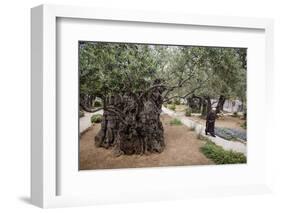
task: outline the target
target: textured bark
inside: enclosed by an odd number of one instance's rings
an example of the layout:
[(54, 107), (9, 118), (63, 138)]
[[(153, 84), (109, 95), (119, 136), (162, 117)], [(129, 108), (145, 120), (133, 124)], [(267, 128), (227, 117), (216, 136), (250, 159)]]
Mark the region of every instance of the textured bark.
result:
[(108, 148), (112, 147), (116, 156), (124, 154), (128, 155), (135, 154), (140, 154), (158, 152), (162, 152), (165, 147), (163, 133), (163, 127), (160, 119), (161, 107), (163, 102), (162, 93), (164, 89), (161, 87), (155, 87), (145, 92), (141, 92), (135, 93), (131, 92), (127, 92), (123, 94), (117, 94), (105, 100), (104, 113), (103, 119), (101, 125), (101, 129), (95, 138), (95, 146), (100, 147)]
[(216, 109), (216, 113), (220, 113), (221, 110), (223, 110), (223, 108), (226, 98), (222, 95), (220, 95)]
[(209, 96), (205, 96), (202, 102), (203, 102), (202, 105), (202, 109), (201, 116), (206, 117), (207, 115), (210, 111), (212, 106), (211, 105), (211, 100)]
[(93, 104), (94, 99), (95, 101), (95, 96), (91, 95), (80, 94), (80, 105), (82, 105), (88, 108), (92, 108)]
[(195, 96), (193, 93), (193, 95), (187, 98), (187, 104), (192, 110), (192, 112), (201, 112), (202, 104), (202, 98), (198, 96)]

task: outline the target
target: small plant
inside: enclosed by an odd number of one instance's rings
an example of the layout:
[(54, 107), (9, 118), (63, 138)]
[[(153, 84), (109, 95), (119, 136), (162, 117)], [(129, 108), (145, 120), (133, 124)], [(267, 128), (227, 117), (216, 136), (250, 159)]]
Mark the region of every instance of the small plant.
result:
[(94, 103), (94, 107), (101, 107), (102, 105), (101, 101), (95, 101)]
[(206, 142), (200, 149), (203, 154), (207, 157), (212, 160), (217, 164), (240, 164), (248, 162), (244, 154), (232, 151), (224, 150), (222, 147), (218, 146), (206, 139), (203, 139), (207, 141)]
[(176, 107), (175, 104), (172, 104), (168, 106), (169, 109), (175, 111)]
[(102, 120), (102, 115), (98, 114), (95, 114), (91, 116), (91, 123), (100, 123)]
[(81, 117), (85, 117), (83, 116), (85, 115), (83, 111), (79, 111), (79, 115), (80, 119)]
[(182, 122), (178, 119), (174, 118), (176, 119), (174, 119), (170, 121), (170, 125), (182, 125)]
[(238, 117), (238, 113), (236, 112), (235, 111), (232, 115), (232, 117)]
[(241, 126), (243, 129), (247, 129), (247, 121), (245, 121), (245, 122), (241, 124)]
[(191, 115), (191, 109), (189, 108), (188, 107), (185, 111), (185, 116), (190, 117)]

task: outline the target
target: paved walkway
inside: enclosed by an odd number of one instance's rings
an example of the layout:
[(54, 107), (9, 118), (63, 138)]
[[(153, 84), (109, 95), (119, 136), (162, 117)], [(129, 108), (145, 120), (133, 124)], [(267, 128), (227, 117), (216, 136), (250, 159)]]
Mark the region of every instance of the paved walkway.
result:
[(81, 133), (85, 131), (87, 129), (92, 125), (91, 120), (91, 116), (95, 114), (103, 114), (103, 110), (99, 110), (101, 111), (98, 111), (94, 113), (92, 113), (84, 112), (84, 116), (79, 119), (79, 123), (80, 127), (79, 132)]
[(166, 108), (163, 105), (162, 110), (162, 112), (178, 119), (181, 120), (182, 123), (190, 128), (195, 128), (193, 129), (197, 132), (196, 133), (208, 138), (209, 139), (214, 143), (217, 145), (221, 146), (223, 149), (227, 150), (231, 150), (242, 153), (246, 156), (247, 156), (247, 148), (246, 144), (243, 143), (238, 141), (232, 141), (226, 140), (217, 136), (216, 137), (208, 136), (205, 135), (205, 126), (202, 125), (194, 121), (193, 121), (184, 115), (184, 112), (175, 112), (171, 110)]

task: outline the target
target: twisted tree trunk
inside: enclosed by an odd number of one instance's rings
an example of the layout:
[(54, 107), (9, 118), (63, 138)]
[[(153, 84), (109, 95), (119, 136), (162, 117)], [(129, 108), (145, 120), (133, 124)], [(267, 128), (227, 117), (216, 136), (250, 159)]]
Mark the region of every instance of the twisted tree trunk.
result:
[(132, 92), (127, 92), (124, 94), (117, 94), (109, 98), (105, 102), (103, 119), (101, 125), (101, 129), (95, 138), (95, 146), (107, 148), (113, 147), (115, 155), (128, 154), (126, 155), (135, 154), (143, 154), (147, 152), (153, 153), (154, 152), (162, 152), (165, 147), (163, 133), (163, 127), (160, 119), (161, 107), (163, 102), (162, 93), (164, 89), (161, 87), (153, 87), (151, 90), (137, 94)]

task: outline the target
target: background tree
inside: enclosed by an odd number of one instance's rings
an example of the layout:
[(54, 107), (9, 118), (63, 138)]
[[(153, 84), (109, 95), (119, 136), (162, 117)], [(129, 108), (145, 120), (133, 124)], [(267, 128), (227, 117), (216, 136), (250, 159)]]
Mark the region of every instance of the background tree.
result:
[[(184, 91), (185, 90), (192, 91), (190, 87), (196, 88), (195, 85), (201, 86), (191, 95), (187, 96), (187, 102), (192, 106), (194, 99), (199, 100), (202, 115), (205, 115), (211, 109), (212, 105), (211, 99), (216, 99), (218, 100), (216, 104), (218, 113), (222, 110), (225, 100), (233, 98), (246, 99), (246, 72), (245, 65), (246, 63), (243, 58), (237, 51), (237, 49), (231, 48), (220, 48), (198, 47), (191, 47), (182, 49), (182, 57), (189, 63), (189, 69), (193, 70), (195, 74), (190, 80), (188, 86), (180, 89)], [(246, 49), (239, 49), (239, 52), (245, 56)], [(184, 67), (186, 62), (177, 64), (177, 66)], [(203, 81), (203, 85), (199, 83)]]

